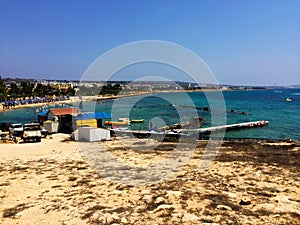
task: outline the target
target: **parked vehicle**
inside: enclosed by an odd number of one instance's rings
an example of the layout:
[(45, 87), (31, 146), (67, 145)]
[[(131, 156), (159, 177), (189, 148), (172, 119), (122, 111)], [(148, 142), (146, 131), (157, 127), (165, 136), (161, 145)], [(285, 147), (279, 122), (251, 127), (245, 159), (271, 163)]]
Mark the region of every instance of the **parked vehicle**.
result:
[(23, 133), (23, 125), (18, 123), (14, 124), (11, 124), (9, 127), (9, 135), (12, 137), (21, 137)]
[(24, 124), (23, 128), (23, 132), (22, 137), (23, 141), (25, 142), (30, 140), (40, 142), (41, 140), (42, 135), (41, 132), (41, 128), (39, 123), (26, 123), (28, 124)]
[(41, 128), (41, 136), (44, 138), (46, 138), (48, 134), (48, 132), (45, 128)]

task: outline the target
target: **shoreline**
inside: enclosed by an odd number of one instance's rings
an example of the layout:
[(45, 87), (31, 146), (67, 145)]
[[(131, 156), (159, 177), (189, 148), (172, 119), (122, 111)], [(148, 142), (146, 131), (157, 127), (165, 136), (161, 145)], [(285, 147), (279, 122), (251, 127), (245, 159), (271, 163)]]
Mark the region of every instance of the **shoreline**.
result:
[(53, 105), (66, 104), (70, 104), (74, 103), (73, 99), (69, 99), (71, 100), (65, 100), (53, 102), (38, 103), (34, 103), (25, 105), (19, 105), (12, 107), (8, 109), (3, 109), (2, 105), (0, 108), (0, 113), (8, 112), (21, 109), (28, 108), (34, 108), (44, 106)]
[[(97, 101), (114, 99), (138, 96), (147, 95), (159, 93), (177, 93), (186, 92), (190, 93), (195, 92), (217, 92), (238, 91), (242, 91), (263, 90), (270, 90), (268, 89), (251, 89), (241, 90), (233, 89), (229, 90), (229, 89), (225, 90), (213, 89), (207, 89), (201, 90), (203, 89), (195, 90), (183, 90), (178, 89), (180, 90), (172, 90), (152, 91), (139, 92), (135, 93), (125, 94), (106, 96), (97, 96), (99, 95), (91, 96), (82, 96), (83, 101)], [(77, 103), (75, 102), (80, 102), (79, 96), (72, 96), (69, 100), (65, 100), (54, 102), (48, 103), (50, 102), (44, 103), (36, 103), (24, 105), (18, 105), (12, 108), (8, 109), (3, 109), (2, 104), (0, 107), (0, 113), (12, 111), (25, 108), (33, 108), (48, 105), (70, 104)]]

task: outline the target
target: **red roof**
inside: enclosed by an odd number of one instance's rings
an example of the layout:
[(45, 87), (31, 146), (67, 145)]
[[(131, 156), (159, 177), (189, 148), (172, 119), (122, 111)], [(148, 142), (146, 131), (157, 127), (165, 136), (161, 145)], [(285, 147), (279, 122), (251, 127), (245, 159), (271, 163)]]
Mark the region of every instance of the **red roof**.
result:
[(80, 114), (80, 111), (76, 108), (61, 108), (57, 109), (51, 109), (50, 112), (55, 116), (70, 115), (76, 116), (76, 115)]

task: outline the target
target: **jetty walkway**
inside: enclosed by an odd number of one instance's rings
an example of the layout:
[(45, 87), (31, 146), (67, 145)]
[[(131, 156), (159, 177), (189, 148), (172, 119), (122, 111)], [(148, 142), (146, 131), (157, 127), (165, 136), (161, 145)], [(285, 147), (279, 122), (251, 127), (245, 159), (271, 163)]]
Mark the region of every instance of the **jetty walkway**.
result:
[(150, 137), (150, 136), (154, 138), (163, 136), (168, 137), (175, 137), (188, 136), (197, 134), (201, 135), (202, 134), (208, 134), (212, 132), (222, 132), (232, 130), (237, 130), (251, 128), (267, 126), (269, 122), (270, 121), (261, 121), (247, 122), (234, 124), (219, 126), (209, 127), (205, 128), (185, 129), (174, 129), (170, 131), (159, 131), (161, 132), (154, 131), (138, 130), (116, 129), (112, 129), (111, 131), (116, 134), (123, 135), (134, 135), (135, 137), (144, 138)]
[(261, 121), (247, 122), (234, 124), (218, 126), (204, 128), (188, 129), (179, 129), (178, 132), (196, 132), (201, 134), (205, 134), (213, 132), (219, 132), (223, 131), (236, 130), (250, 128), (267, 126), (269, 122), (270, 121), (263, 121), (265, 120)]

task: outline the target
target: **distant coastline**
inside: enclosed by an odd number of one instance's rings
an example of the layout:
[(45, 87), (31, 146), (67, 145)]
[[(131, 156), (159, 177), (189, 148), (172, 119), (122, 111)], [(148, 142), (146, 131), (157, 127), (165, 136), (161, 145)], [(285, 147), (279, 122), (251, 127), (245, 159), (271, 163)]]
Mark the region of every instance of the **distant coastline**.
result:
[[(171, 93), (188, 92), (190, 93), (195, 92), (212, 92), (239, 91), (260, 90), (269, 90), (269, 88), (250, 88), (250, 87), (246, 89), (219, 89), (209, 88), (190, 90), (181, 89), (173, 90), (166, 90), (144, 91), (140, 91), (133, 93), (123, 93), (116, 95), (98, 96), (100, 95), (90, 96), (82, 96), (82, 101), (97, 101), (113, 99), (119, 98), (123, 98), (137, 96), (154, 94), (159, 93), (168, 93), (173, 92)], [(79, 97), (80, 96), (72, 96), (74, 97), (70, 97), (70, 99), (66, 100), (57, 101), (49, 103), (50, 102), (40, 103), (35, 103), (23, 105), (17, 105), (8, 109), (4, 109), (2, 105), (0, 107), (0, 113), (5, 112), (26, 108), (34, 108), (44, 106), (55, 105), (66, 104), (66, 105), (75, 103), (81, 101)]]

